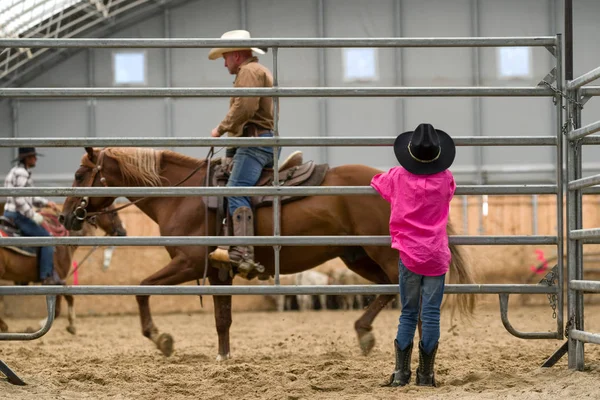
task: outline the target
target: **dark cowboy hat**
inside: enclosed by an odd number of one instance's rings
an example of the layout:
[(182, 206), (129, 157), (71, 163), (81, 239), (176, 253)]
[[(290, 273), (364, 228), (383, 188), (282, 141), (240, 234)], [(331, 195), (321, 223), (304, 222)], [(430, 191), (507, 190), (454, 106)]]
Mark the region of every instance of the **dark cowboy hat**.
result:
[(448, 134), (443, 131), (436, 129), (430, 124), (422, 123), (413, 131), (404, 132), (397, 137), (394, 144), (394, 152), (401, 166), (413, 174), (422, 175), (434, 174), (448, 169), (452, 164), (454, 160), (456, 152), (454, 141)]
[(35, 155), (36, 156), (43, 156), (43, 154), (37, 153), (35, 148), (33, 147), (22, 147), (18, 149), (18, 156), (17, 158), (13, 160), (13, 162), (20, 161), (29, 156)]

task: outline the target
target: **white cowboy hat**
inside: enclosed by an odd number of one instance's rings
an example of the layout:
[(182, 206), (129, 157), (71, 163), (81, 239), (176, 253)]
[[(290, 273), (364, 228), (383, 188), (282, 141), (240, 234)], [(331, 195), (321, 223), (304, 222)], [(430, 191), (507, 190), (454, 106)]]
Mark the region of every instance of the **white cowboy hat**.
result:
[[(214, 48), (210, 50), (208, 57), (211, 60), (215, 60), (221, 57), (224, 53), (242, 50), (251, 50), (259, 54), (267, 54), (264, 50), (258, 48), (243, 47), (239, 48)], [(250, 39), (250, 33), (245, 30), (235, 30), (224, 33), (221, 37), (221, 39)]]

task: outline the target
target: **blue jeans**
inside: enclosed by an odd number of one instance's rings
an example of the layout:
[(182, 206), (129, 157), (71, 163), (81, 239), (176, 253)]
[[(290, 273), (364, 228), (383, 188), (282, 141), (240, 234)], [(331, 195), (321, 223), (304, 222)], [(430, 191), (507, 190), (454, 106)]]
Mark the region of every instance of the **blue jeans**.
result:
[(445, 274), (438, 276), (426, 276), (415, 273), (406, 268), (400, 259), (399, 264), (399, 279), (400, 295), (402, 307), (397, 334), (397, 340), (400, 350), (406, 349), (413, 341), (418, 320), (419, 314), (421, 314), (422, 328), (422, 336), (421, 340), (423, 348), (427, 354), (431, 353), (440, 337), (440, 309), (444, 293), (445, 279)]
[[(274, 162), (273, 151), (273, 147), (241, 147), (237, 149), (233, 159), (233, 166), (231, 174), (228, 180), (227, 187), (244, 187), (255, 186), (261, 175), (263, 168), (271, 168)], [(230, 215), (233, 215), (236, 209), (243, 206), (251, 208), (250, 197), (228, 197), (228, 208)], [(259, 137), (272, 137), (273, 133), (264, 133)]]
[[(15, 225), (20, 229), (22, 235), (25, 236), (49, 237), (51, 236), (43, 227), (38, 225), (31, 219), (17, 212), (4, 211), (4, 216), (14, 221)], [(53, 260), (54, 246), (44, 246), (40, 248), (40, 257), (39, 261), (40, 269), (40, 279), (42, 280), (53, 275)]]

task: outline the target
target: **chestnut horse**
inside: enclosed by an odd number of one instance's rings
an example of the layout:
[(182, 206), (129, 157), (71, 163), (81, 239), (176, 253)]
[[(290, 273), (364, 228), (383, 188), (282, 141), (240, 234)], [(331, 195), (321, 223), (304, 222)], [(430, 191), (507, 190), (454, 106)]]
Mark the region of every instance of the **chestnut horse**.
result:
[[(0, 279), (26, 284), (30, 282), (39, 282), (39, 271), (37, 258), (17, 253), (4, 247), (0, 247)], [(111, 205), (104, 214), (98, 215), (92, 223), (103, 230), (108, 236), (126, 236), (126, 231), (118, 214)], [(54, 259), (54, 268), (60, 278), (64, 280), (70, 271), (74, 254), (78, 246), (63, 246), (55, 246)], [(68, 305), (68, 318), (69, 324), (66, 329), (70, 334), (76, 334), (74, 304), (73, 295), (64, 295), (65, 299)], [(89, 223), (85, 223), (76, 230), (69, 230), (69, 236), (90, 236), (95, 234), (96, 228)], [(57, 296), (56, 302), (55, 319), (60, 315), (61, 296)], [(0, 332), (8, 332), (8, 325), (0, 318)], [(48, 211), (49, 215), (52, 216), (52, 211)]]
[[(205, 186), (208, 161), (195, 159), (172, 151), (141, 148), (116, 148), (94, 149), (86, 146), (86, 152), (75, 174), (74, 187), (104, 186), (109, 187), (187, 186), (192, 187)], [(376, 195), (311, 196), (282, 205), (281, 235), (389, 235), (389, 204)], [(283, 246), (280, 254), (282, 274), (290, 274), (313, 268), (336, 257), (342, 257), (348, 268), (375, 284), (398, 284), (398, 251), (386, 246), (316, 246)], [(158, 224), (161, 236), (193, 236), (216, 235), (216, 214), (210, 210), (206, 216), (204, 201), (200, 196), (173, 197), (128, 198), (143, 212)], [(167, 265), (142, 281), (141, 285), (176, 285), (203, 277), (206, 254), (215, 248), (208, 246), (165, 246), (172, 260)], [(106, 197), (68, 197), (65, 202), (61, 221), (68, 229), (79, 229), (85, 214), (107, 207), (115, 199)], [(381, 171), (362, 165), (347, 165), (329, 169), (321, 186), (369, 186), (372, 177)], [(217, 360), (230, 358), (229, 330), (232, 322), (231, 295), (213, 296), (218, 344)], [(368, 354), (375, 344), (371, 322), (395, 295), (379, 295), (354, 324), (363, 354)], [(149, 304), (149, 296), (137, 296), (143, 335), (151, 340), (167, 357), (173, 352), (173, 337), (167, 333), (161, 333), (152, 320)], [(448, 280), (452, 283), (473, 283), (471, 273), (457, 248), (451, 245), (453, 255)], [(271, 207), (260, 207), (255, 212), (256, 236), (271, 236), (273, 232), (273, 212)], [(272, 247), (262, 246), (255, 249), (255, 259), (262, 264), (270, 275), (274, 275), (274, 253)], [(453, 303), (463, 315), (472, 316), (475, 299), (474, 294), (458, 295), (458, 301)], [(232, 285), (232, 278), (227, 274), (220, 274), (218, 269), (209, 267), (207, 273), (210, 285)]]

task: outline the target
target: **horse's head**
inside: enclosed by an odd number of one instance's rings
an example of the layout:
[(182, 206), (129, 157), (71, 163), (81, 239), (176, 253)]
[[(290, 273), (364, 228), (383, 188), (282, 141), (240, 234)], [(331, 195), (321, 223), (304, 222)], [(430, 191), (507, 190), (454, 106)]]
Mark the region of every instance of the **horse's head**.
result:
[[(75, 173), (73, 187), (98, 187), (119, 186), (121, 182), (118, 182), (120, 175), (118, 172), (118, 163), (110, 157), (105, 157), (105, 150), (95, 149), (86, 146), (86, 154), (82, 157), (80, 167)], [(88, 213), (100, 211), (110, 206), (114, 201), (115, 197), (79, 197), (69, 196), (65, 201), (62, 214), (60, 216), (60, 221), (67, 229), (77, 231), (82, 229), (83, 224), (88, 218)]]
[[(116, 148), (94, 149), (86, 146), (86, 154), (82, 157), (80, 167), (76, 172), (73, 187), (112, 187), (149, 186), (162, 186), (164, 178), (160, 174), (160, 169), (163, 151), (144, 148)], [(68, 197), (65, 202), (60, 219), (61, 223), (69, 230), (79, 230), (84, 222), (95, 214), (105, 214), (103, 210), (112, 204), (115, 200), (115, 196), (105, 197), (98, 196), (86, 197)]]

